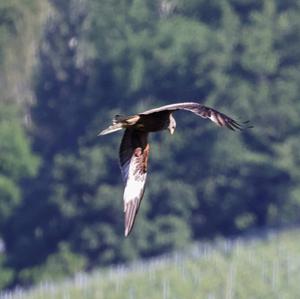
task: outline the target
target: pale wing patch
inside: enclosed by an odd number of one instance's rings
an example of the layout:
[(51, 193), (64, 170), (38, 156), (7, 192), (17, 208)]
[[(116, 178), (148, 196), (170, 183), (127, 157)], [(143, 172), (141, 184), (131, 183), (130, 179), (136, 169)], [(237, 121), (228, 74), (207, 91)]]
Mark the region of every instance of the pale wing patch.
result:
[(136, 131), (131, 129), (127, 129), (124, 134), (120, 148), (120, 160), (122, 175), (125, 184), (124, 197), (123, 195), (125, 218), (125, 237), (129, 234), (132, 229), (138, 209), (144, 193), (145, 185), (147, 174), (147, 163), (149, 150), (149, 146), (147, 142), (147, 133)]
[(143, 193), (143, 189), (144, 187), (147, 174), (147, 172), (145, 171), (143, 163), (144, 163), (144, 156), (140, 147), (135, 150), (138, 154), (135, 153), (133, 154), (129, 164), (126, 183), (124, 193), (124, 201), (125, 203), (131, 200), (136, 197), (140, 198)]
[(204, 118), (208, 118), (212, 121), (218, 125), (222, 127), (226, 126), (228, 128), (232, 130), (237, 130), (235, 129), (241, 130), (252, 127), (248, 121), (239, 123), (233, 119), (222, 113), (216, 110), (198, 103), (192, 102), (182, 102), (184, 103), (179, 103), (167, 105), (140, 113), (140, 115), (147, 114), (155, 113), (160, 111), (169, 110), (174, 110), (172, 111), (181, 110), (186, 110), (194, 113), (195, 114)]
[(142, 198), (144, 193), (146, 179), (147, 175), (147, 171), (145, 163), (147, 163), (148, 147), (144, 151), (140, 148), (135, 149), (130, 162), (128, 172), (127, 179), (125, 187), (123, 201), (124, 199), (125, 224), (125, 237), (129, 234), (133, 226), (138, 209)]
[(152, 109), (146, 111), (138, 114), (143, 115), (145, 115), (153, 113), (167, 110), (171, 110), (186, 109), (190, 107), (199, 106), (199, 105), (203, 106), (201, 104), (193, 102), (181, 102), (183, 103), (179, 103), (171, 104), (167, 105)]
[(124, 200), (125, 225), (125, 236), (127, 236), (131, 230), (133, 226), (136, 215), (138, 211), (139, 205), (144, 193), (145, 185), (147, 174), (146, 170), (143, 166), (144, 155), (140, 153), (140, 156), (133, 155), (130, 163), (127, 181), (125, 187), (123, 200)]

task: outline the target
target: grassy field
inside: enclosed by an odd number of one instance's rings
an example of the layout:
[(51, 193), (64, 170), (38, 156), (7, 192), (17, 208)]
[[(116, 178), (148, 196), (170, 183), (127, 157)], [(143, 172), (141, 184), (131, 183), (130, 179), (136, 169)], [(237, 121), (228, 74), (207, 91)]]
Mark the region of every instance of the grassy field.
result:
[(291, 299), (299, 298), (300, 290), (300, 229), (277, 233), (268, 233), (264, 237), (232, 240), (220, 240), (213, 243), (196, 244), (187, 249), (184, 253), (175, 253), (171, 255), (145, 262), (136, 263), (129, 266), (120, 266), (98, 271), (88, 275), (79, 273), (74, 279), (58, 283), (44, 283), (29, 291), (18, 290), (12, 293), (1, 294), (0, 298), (11, 299), (21, 298), (28, 299), (103, 299), (133, 299), (138, 298), (155, 299), (159, 298), (166, 299), (200, 299), (204, 298), (213, 299), (251, 298), (256, 299), (278, 298)]

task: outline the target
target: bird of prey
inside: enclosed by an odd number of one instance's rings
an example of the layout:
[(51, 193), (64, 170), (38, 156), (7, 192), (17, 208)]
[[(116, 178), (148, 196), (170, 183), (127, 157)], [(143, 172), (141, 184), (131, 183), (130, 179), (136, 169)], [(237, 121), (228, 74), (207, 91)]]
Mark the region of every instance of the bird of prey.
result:
[(241, 130), (251, 127), (248, 121), (241, 123), (214, 109), (198, 103), (192, 102), (185, 102), (167, 105), (130, 116), (124, 116), (116, 115), (111, 125), (97, 135), (105, 135), (125, 128), (119, 151), (119, 155), (121, 171), (125, 186), (123, 198), (124, 202), (125, 224), (125, 236), (128, 236), (133, 227), (138, 210), (144, 193), (147, 174), (147, 168), (149, 153), (149, 149), (148, 136), (150, 132), (155, 132), (163, 130), (168, 130), (172, 135), (176, 127), (176, 122), (172, 114), (178, 110), (184, 110), (192, 112), (198, 116), (209, 119), (219, 126), (228, 128), (232, 130)]

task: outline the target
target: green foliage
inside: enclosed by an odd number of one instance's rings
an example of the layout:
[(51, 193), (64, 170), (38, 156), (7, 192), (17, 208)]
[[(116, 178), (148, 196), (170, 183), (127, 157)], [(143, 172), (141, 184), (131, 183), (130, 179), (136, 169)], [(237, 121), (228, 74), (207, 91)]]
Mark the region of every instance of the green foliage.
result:
[(36, 64), (35, 53), (40, 36), (42, 21), (49, 9), (47, 0), (2, 0), (0, 4), (0, 78), (1, 97), (0, 102), (9, 100), (19, 104), (27, 105), (32, 102), (33, 94), (31, 87), (31, 77), (33, 73), (33, 66)]
[(13, 105), (0, 103), (0, 138), (1, 142), (0, 147), (0, 229), (2, 230), (6, 222), (20, 203), (21, 197), (21, 188), (20, 184), (22, 179), (28, 178), (33, 176), (37, 173), (37, 169), (39, 160), (31, 153), (29, 141), (26, 138), (25, 132), (19, 119), (19, 114)]
[(0, 227), (3, 227), (4, 224), (8, 218), (12, 213), (14, 209), (19, 204), (20, 200), (20, 191), (17, 185), (10, 179), (4, 176), (0, 176), (0, 197), (1, 201), (0, 216)]
[(72, 252), (69, 248), (68, 244), (60, 243), (58, 247), (57, 253), (48, 256), (48, 257), (44, 264), (41, 266), (30, 268), (25, 269), (20, 272), (19, 277), (20, 282), (27, 283), (47, 281), (46, 280), (58, 281), (67, 275), (70, 276), (82, 270), (85, 266), (86, 262), (83, 256), (80, 256)]
[(1, 137), (0, 152), (0, 170), (1, 174), (8, 176), (15, 180), (18, 180), (23, 177), (29, 177), (35, 175), (39, 161), (34, 157), (30, 151), (30, 146), (29, 141), (26, 137), (26, 135), (20, 119), (20, 114), (14, 106), (9, 104), (1, 104), (0, 115), (0, 133)]
[(15, 0), (9, 1), (3, 0), (0, 4), (0, 86), (1, 90), (0, 103), (0, 216), (0, 288), (6, 287), (12, 284), (15, 276), (15, 270), (8, 263), (8, 256), (7, 252), (10, 240), (15, 238), (21, 238), (10, 234), (11, 225), (13, 225), (11, 221), (17, 212), (22, 202), (26, 190), (27, 184), (29, 179), (36, 175), (39, 163), (39, 159), (32, 153), (31, 144), (24, 128), (25, 123), (28, 123), (28, 115), (23, 114), (27, 107), (28, 103), (32, 102), (31, 77), (35, 60), (34, 55), (39, 37), (42, 8), (46, 8), (45, 6), (46, 1), (34, 0), (19, 1)]
[(22, 183), (27, 179), (36, 175), (39, 162), (39, 160), (36, 156), (32, 154), (29, 141), (26, 137), (25, 131), (20, 120), (20, 113), (13, 104), (5, 104), (0, 102), (0, 138), (1, 142), (0, 147), (0, 239), (1, 247), (4, 246), (0, 250), (0, 288), (10, 285), (14, 277), (14, 269), (13, 269), (7, 265), (6, 246), (7, 244), (2, 242), (2, 238), (7, 240), (10, 220), (20, 206), (23, 194)]
[(12, 281), (13, 277), (13, 269), (11, 269), (5, 266), (5, 257), (4, 255), (0, 253), (0, 289), (2, 289), (8, 285)]
[(186, 298), (190, 299), (197, 298), (238, 298), (242, 299), (251, 298), (267, 298), (281, 297), (293, 299), (299, 294), (299, 281), (300, 277), (299, 258), (300, 247), (298, 230), (276, 234), (267, 234), (266, 238), (234, 241), (226, 240), (220, 240), (212, 244), (196, 244), (184, 252), (151, 261), (136, 263), (127, 267), (115, 267), (104, 270), (98, 270), (89, 275), (79, 274), (74, 280), (57, 283), (46, 282), (30, 291), (22, 291), (7, 294), (12, 298), (32, 299), (39, 298), (59, 298), (66, 296), (76, 299), (81, 298), (109, 298), (113, 299), (130, 298)]
[[(37, 168), (37, 159), (33, 157), (17, 115), (1, 109), (0, 133), (2, 141), (0, 145), (0, 200), (6, 203), (0, 206), (2, 232), (6, 250), (6, 266), (15, 270), (12, 283), (32, 283), (42, 277), (52, 277), (54, 272), (70, 274), (85, 268), (129, 261), (139, 256), (146, 257), (160, 254), (183, 246), (193, 239), (235, 234), (256, 228), (299, 221), (299, 150), (300, 111), (298, 97), (300, 90), (299, 73), (300, 10), (299, 3), (294, 0), (285, 1), (273, 0), (156, 1), (52, 0), (53, 9), (44, 29), (38, 53), (38, 63), (33, 88), (37, 101), (31, 109), (33, 146), (42, 159), (37, 177), (20, 187), (24, 177), (33, 177)], [(176, 113), (178, 127), (174, 136), (170, 137), (165, 132), (151, 136), (151, 150), (147, 188), (133, 233), (127, 240), (123, 238), (123, 211), (121, 178), (117, 159), (120, 134), (96, 139), (97, 132), (108, 123), (115, 113), (129, 114), (162, 104), (191, 99), (215, 107), (235, 118), (250, 119), (256, 128), (239, 134), (216, 128), (210, 123), (187, 113)], [(42, 17), (40, 2), (31, 0), (18, 5), (16, 1), (5, 1), (0, 4), (0, 66), (16, 56), (16, 63), (7, 65), (21, 65), (27, 81), (32, 73), (33, 61), (25, 66), (20, 61), (28, 61), (31, 53), (25, 45), (38, 42), (38, 20), (30, 22), (30, 10)], [(9, 78), (17, 78), (18, 86), (23, 86), (12, 66), (4, 70)], [(25, 48), (21, 56), (14, 55), (12, 49)], [(19, 41), (20, 29), (24, 27), (27, 34)], [(72, 264), (76, 257), (81, 261), (72, 268)], [(211, 288), (222, 289), (217, 281)]]

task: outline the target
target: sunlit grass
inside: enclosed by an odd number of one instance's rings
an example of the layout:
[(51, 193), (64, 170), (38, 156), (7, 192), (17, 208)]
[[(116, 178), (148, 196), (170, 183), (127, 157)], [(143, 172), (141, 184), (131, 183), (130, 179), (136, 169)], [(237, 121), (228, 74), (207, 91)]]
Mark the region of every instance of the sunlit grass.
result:
[(75, 299), (79, 298), (100, 299), (127, 299), (143, 298), (152, 299), (160, 298), (167, 299), (196, 298), (220, 299), (245, 298), (275, 298), (296, 299), (300, 293), (300, 230), (292, 230), (287, 232), (277, 233), (268, 233), (265, 237), (257, 239), (220, 240), (211, 244), (195, 244), (183, 253), (177, 253), (150, 261), (135, 263), (129, 266), (120, 266), (96, 271), (91, 274), (79, 274), (72, 280), (54, 284), (48, 282), (40, 285), (29, 291), (20, 290), (9, 294), (2, 294), (0, 298), (49, 299), (65, 298)]

